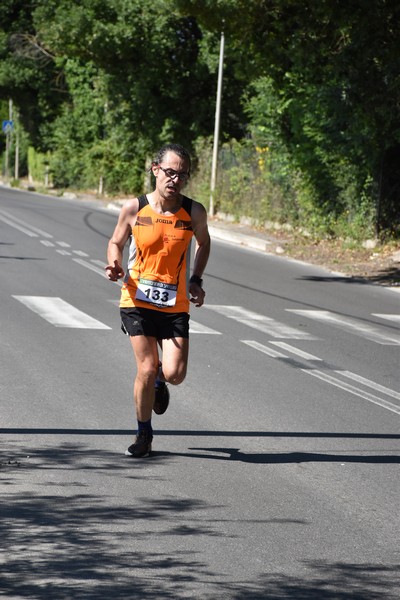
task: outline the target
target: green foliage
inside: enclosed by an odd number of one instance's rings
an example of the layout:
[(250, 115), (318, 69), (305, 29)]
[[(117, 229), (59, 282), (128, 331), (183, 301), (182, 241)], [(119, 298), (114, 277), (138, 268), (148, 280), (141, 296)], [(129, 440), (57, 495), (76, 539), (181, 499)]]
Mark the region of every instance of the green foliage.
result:
[(210, 202), (210, 190), (213, 144), (213, 140), (211, 136), (207, 137), (200, 137), (195, 141), (194, 152), (195, 158), (193, 162), (191, 178), (190, 179), (185, 193), (199, 200), (208, 210)]
[(29, 178), (32, 183), (37, 184), (44, 184), (45, 180), (46, 170), (49, 164), (50, 155), (43, 153), (38, 152), (32, 147), (28, 147), (28, 166)]
[(208, 205), (217, 72), (221, 29), (226, 40), (221, 128), (221, 148), (216, 197), (217, 208), (236, 215), (245, 214), (259, 220), (288, 221), (324, 235), (344, 235), (353, 229), (356, 236), (384, 228), (394, 234), (400, 233), (400, 5), (394, 0), (355, 0), (350, 3), (328, 0), (308, 4), (297, 0), (162, 0), (150, 5), (144, 0), (3, 0), (0, 30), (0, 99), (12, 98), (21, 115), (21, 123), (36, 150), (51, 153), (51, 168), (56, 186), (97, 188), (101, 179), (108, 193), (138, 193), (143, 188), (146, 162), (161, 144), (171, 140), (182, 143), (195, 153), (196, 170), (188, 188)]
[[(299, 200), (306, 207), (309, 201), (318, 214), (326, 215), (325, 221), (333, 221), (348, 210), (349, 195), (353, 194), (352, 202), (358, 203), (368, 188), (368, 215), (372, 213), (379, 193), (379, 208), (376, 226), (391, 227), (391, 222), (400, 220), (400, 172), (393, 167), (400, 154), (400, 78), (400, 5), (393, 0), (372, 0), (367, 3), (361, 0), (349, 3), (325, 0), (313, 4), (298, 1), (272, 0), (267, 3), (254, 0), (220, 0), (215, 3), (210, 0), (200, 3), (190, 0), (177, 0), (178, 6), (188, 13), (195, 13), (200, 22), (214, 29), (221, 27), (225, 17), (224, 28), (232, 46), (239, 50), (246, 48), (246, 65), (250, 83), (249, 91), (257, 96), (257, 79), (265, 76), (269, 83), (268, 97), (273, 96), (271, 105), (264, 114), (267, 128), (271, 129), (270, 117), (276, 137), (285, 147), (292, 171), (298, 169), (301, 173)], [(258, 129), (262, 118), (262, 100), (259, 96)], [(250, 119), (251, 130), (255, 123)]]

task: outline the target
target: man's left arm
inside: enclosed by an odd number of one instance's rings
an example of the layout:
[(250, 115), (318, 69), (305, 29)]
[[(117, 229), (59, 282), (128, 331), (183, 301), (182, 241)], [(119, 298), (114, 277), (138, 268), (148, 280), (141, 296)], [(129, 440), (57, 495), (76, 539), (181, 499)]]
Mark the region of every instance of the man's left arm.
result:
[(194, 260), (193, 273), (189, 285), (189, 291), (192, 297), (190, 301), (199, 307), (203, 305), (205, 296), (205, 292), (202, 287), (202, 276), (206, 267), (209, 258), (211, 242), (207, 222), (207, 214), (205, 208), (200, 204), (196, 202), (193, 206), (192, 211), (192, 222), (196, 243), (196, 248)]

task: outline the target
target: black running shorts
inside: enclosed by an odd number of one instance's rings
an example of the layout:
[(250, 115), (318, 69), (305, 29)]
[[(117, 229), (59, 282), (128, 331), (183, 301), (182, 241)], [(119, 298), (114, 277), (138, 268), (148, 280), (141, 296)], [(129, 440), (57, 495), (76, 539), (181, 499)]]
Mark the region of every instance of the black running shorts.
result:
[(158, 339), (167, 339), (180, 337), (185, 338), (189, 338), (189, 314), (185, 312), (175, 313), (166, 313), (151, 309), (134, 307), (130, 308), (120, 308), (121, 320), (121, 328), (124, 333), (131, 336), (135, 336), (142, 335), (154, 337)]

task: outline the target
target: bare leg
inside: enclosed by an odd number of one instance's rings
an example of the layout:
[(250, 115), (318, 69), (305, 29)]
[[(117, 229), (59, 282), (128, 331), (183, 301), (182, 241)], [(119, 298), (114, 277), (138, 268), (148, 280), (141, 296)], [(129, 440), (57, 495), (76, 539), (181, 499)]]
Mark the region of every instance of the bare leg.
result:
[(162, 361), (162, 371), (165, 381), (173, 385), (178, 385), (183, 382), (186, 376), (189, 347), (189, 340), (185, 338), (171, 338), (162, 340), (162, 348), (163, 352)]
[(139, 336), (131, 336), (130, 338), (136, 361), (137, 369), (137, 373), (134, 384), (134, 399), (136, 410), (136, 416), (139, 421), (147, 421), (151, 418), (155, 395), (154, 386), (159, 364), (157, 341), (155, 337)]

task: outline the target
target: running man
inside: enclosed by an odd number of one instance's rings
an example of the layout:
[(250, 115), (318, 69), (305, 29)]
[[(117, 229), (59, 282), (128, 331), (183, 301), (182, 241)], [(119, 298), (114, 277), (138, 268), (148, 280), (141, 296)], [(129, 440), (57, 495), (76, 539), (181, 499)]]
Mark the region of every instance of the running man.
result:
[[(191, 161), (188, 152), (179, 144), (167, 144), (161, 148), (151, 167), (155, 180), (155, 190), (149, 194), (128, 200), (122, 208), (115, 230), (108, 244), (106, 273), (110, 282), (124, 278), (121, 294), (120, 309), (123, 331), (129, 335), (136, 363), (137, 372), (134, 384), (134, 400), (138, 425), (136, 439), (124, 454), (138, 458), (150, 455), (153, 437), (152, 422), (152, 409), (157, 414), (163, 414), (169, 405), (169, 391), (166, 384), (179, 385), (186, 377), (189, 346), (189, 300), (197, 307), (204, 305), (205, 293), (202, 287), (202, 278), (210, 252), (210, 239), (207, 223), (207, 214), (203, 205), (183, 195), (182, 191), (190, 175)], [(124, 246), (131, 237), (130, 255), (126, 276), (122, 266)], [(192, 276), (189, 277), (190, 246), (193, 235), (196, 241)], [(159, 345), (162, 352), (160, 362)]]

